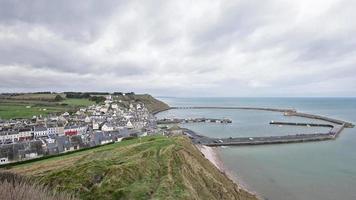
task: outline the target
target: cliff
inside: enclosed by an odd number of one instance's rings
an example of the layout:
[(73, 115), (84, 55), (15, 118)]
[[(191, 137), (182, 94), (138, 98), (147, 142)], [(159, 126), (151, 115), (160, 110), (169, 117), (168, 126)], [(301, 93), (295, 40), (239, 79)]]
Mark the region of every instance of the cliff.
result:
[(71, 154), (39, 161), (13, 166), (9, 171), (30, 177), (51, 188), (58, 191), (63, 191), (74, 194), (81, 199), (192, 199), (225, 199), (254, 200), (256, 197), (238, 188), (226, 175), (222, 173), (209, 161), (200, 152), (191, 142), (188, 138), (182, 136), (176, 137), (154, 136), (149, 136), (107, 145), (101, 147)]
[(169, 109), (169, 106), (165, 103), (155, 98), (148, 94), (135, 94), (133, 95), (117, 96), (118, 99), (124, 102), (128, 102), (132, 101), (136, 102), (140, 102), (144, 103), (147, 108), (151, 113), (155, 114), (155, 113)]

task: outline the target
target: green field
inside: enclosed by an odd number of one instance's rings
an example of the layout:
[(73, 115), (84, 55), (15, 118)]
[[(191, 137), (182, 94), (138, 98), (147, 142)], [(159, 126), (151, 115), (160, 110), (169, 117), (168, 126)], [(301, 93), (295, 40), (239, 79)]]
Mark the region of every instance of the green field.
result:
[(74, 106), (89, 106), (94, 104), (96, 103), (87, 99), (66, 99), (62, 101), (59, 103), (69, 104), (67, 105)]
[(16, 96), (9, 98), (4, 98), (0, 99), (0, 119), (25, 118), (32, 118), (33, 116), (46, 115), (53, 113), (62, 113), (68, 111), (73, 111), (79, 107), (87, 107), (96, 103), (87, 99), (65, 99), (59, 102), (53, 102), (55, 95), (51, 94), (33, 94), (31, 95), (27, 94), (25, 95)]
[(192, 144), (188, 138), (181, 137), (149, 136), (125, 141), (96, 148), (61, 156), (19, 165), (11, 167), (8, 171), (31, 177), (35, 180), (52, 188), (58, 191), (62, 191), (74, 194), (81, 199), (157, 199), (232, 199), (251, 200), (256, 198), (242, 190), (239, 190), (236, 185), (216, 168), (206, 159), (202, 155)]
[[(1, 103), (0, 101), (0, 117), (1, 119), (22, 118), (32, 118), (35, 114), (36, 116), (41, 115), (46, 115), (50, 113), (54, 113), (61, 112), (67, 109), (64, 108), (59, 106), (57, 107), (53, 106), (37, 106), (32, 104), (22, 105), (24, 104), (8, 103)], [(27, 106), (32, 106), (29, 108), (25, 107)]]

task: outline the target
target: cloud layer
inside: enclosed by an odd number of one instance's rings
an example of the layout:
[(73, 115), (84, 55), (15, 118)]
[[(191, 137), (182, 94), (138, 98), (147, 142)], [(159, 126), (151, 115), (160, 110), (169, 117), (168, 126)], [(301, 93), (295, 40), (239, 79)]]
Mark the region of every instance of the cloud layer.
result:
[(176, 1), (119, 1), (113, 0), (97, 1), (93, 0), (59, 1), (34, 0), (29, 1), (1, 0), (0, 5), (0, 92), (49, 90), (54, 91), (132, 91), (175, 96), (356, 96), (356, 12), (356, 2), (343, 0), (321, 0), (317, 1), (301, 0), (296, 1), (264, 0), (217, 1), (213, 0), (190, 1), (186, 0)]

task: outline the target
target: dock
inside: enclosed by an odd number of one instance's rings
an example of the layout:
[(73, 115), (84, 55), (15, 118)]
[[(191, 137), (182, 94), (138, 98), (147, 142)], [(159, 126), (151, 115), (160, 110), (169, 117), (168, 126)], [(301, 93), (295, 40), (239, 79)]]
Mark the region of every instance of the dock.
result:
[(299, 126), (316, 127), (323, 127), (334, 128), (334, 125), (330, 124), (323, 124), (311, 123), (307, 123), (291, 122), (283, 122), (275, 121), (271, 121), (270, 124), (273, 125), (278, 125), (295, 126)]
[(189, 118), (185, 119), (173, 118), (165, 118), (163, 119), (157, 120), (157, 124), (170, 124), (187, 123), (221, 123), (223, 124), (232, 123), (232, 120), (230, 119), (225, 119), (227, 118), (222, 119), (208, 118)]
[(269, 111), (276, 112), (289, 113), (296, 112), (296, 110), (294, 109), (284, 109), (272, 108), (254, 107), (236, 107), (218, 106), (190, 106), (192, 107), (186, 106), (188, 107), (171, 107), (168, 109), (219, 109), (232, 110), (236, 109), (243, 110), (252, 110)]

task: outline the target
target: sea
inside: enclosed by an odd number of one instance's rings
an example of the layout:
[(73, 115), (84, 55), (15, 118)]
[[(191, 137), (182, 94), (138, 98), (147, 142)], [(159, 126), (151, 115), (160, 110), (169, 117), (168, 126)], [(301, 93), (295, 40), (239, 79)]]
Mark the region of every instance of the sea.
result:
[[(219, 155), (225, 167), (237, 180), (241, 184), (250, 191), (255, 192), (264, 199), (275, 200), (356, 200), (356, 128), (348, 128), (343, 131), (336, 140), (317, 142), (273, 145), (222, 147), (218, 149)], [(215, 137), (265, 136), (323, 132), (327, 132), (329, 128), (285, 126), (270, 125), (269, 121), (304, 122), (325, 122), (298, 117), (285, 116), (281, 113), (265, 111), (204, 109), (178, 109), (161, 112), (157, 114), (157, 118), (195, 118), (199, 117), (214, 118), (228, 118), (232, 120), (232, 124), (200, 123), (193, 123), (180, 125), (203, 135)], [(322, 115), (351, 122), (356, 124), (356, 98), (184, 98), (162, 97), (159, 99), (172, 106), (236, 106), (282, 108), (292, 108), (302, 112)]]

